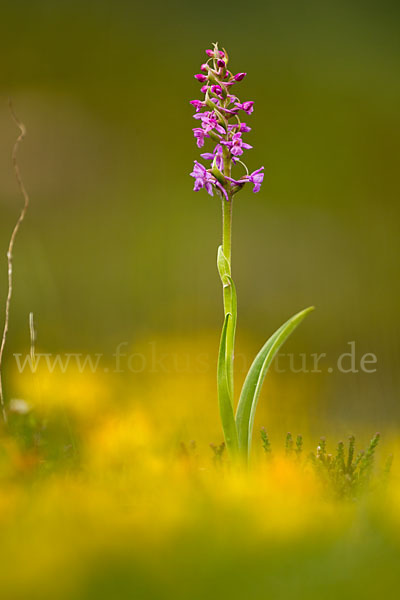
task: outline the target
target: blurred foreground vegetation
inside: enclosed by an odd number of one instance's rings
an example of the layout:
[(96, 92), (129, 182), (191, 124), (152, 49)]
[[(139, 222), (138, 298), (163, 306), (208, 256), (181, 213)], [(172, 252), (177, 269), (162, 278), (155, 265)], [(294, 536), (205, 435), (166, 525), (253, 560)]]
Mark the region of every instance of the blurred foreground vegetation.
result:
[[(233, 69), (249, 73), (242, 87), (243, 98), (256, 101), (251, 121), (249, 165), (265, 165), (265, 185), (260, 195), (244, 192), (234, 206), (233, 273), (238, 292), (240, 329), (257, 348), (270, 332), (303, 306), (316, 305), (315, 314), (290, 343), (294, 351), (326, 353), (329, 358), (346, 351), (348, 341), (356, 340), (357, 354), (374, 353), (378, 359), (377, 373), (348, 375), (322, 373), (316, 377), (324, 388), (323, 396), (311, 386), (307, 401), (314, 412), (323, 410), (325, 420), (346, 428), (363, 422), (368, 429), (382, 431), (399, 419), (399, 323), (393, 317), (399, 306), (399, 193), (398, 160), (400, 132), (400, 96), (399, 3), (392, 0), (358, 2), (353, 0), (253, 2), (249, 11), (238, 1), (213, 6), (212, 15), (185, 1), (142, 3), (119, 0), (17, 0), (4, 6), (0, 26), (0, 51), (5, 60), (0, 75), (0, 250), (6, 247), (21, 199), (11, 169), (10, 152), (17, 132), (6, 105), (9, 95), (28, 132), (18, 159), (33, 204), (15, 252), (15, 290), (9, 352), (21, 352), (26, 342), (28, 313), (34, 312), (43, 351), (113, 352), (118, 343), (162, 334), (195, 337), (221, 328), (221, 296), (215, 258), (220, 239), (221, 220), (219, 200), (192, 191), (191, 167), (198, 154), (191, 129), (194, 125), (189, 100), (197, 96), (199, 87), (193, 76), (208, 45), (215, 40), (228, 49)], [(5, 263), (0, 282), (0, 298), (5, 298)], [(12, 371), (12, 357), (5, 366)]]
[[(255, 440), (252, 467), (248, 472), (231, 468), (220, 445), (213, 375), (201, 374), (188, 398), (188, 375), (153, 376), (152, 382), (136, 389), (121, 382), (121, 376), (43, 370), (33, 374), (15, 374), (15, 397), (11, 403), (8, 429), (2, 429), (0, 447), (0, 528), (2, 541), (0, 553), (0, 586), (5, 599), (61, 599), (129, 598), (152, 599), (183, 598), (320, 598), (396, 598), (399, 576), (397, 566), (400, 555), (400, 480), (396, 461), (389, 482), (385, 476), (385, 456), (396, 451), (396, 439), (384, 439), (368, 483), (361, 493), (337, 493), (358, 460), (355, 453), (350, 464), (347, 451), (340, 446), (328, 458), (338, 439), (322, 440), (317, 449), (314, 439), (285, 437), (273, 422), (268, 424), (269, 433)], [(313, 450), (317, 469), (308, 457)]]

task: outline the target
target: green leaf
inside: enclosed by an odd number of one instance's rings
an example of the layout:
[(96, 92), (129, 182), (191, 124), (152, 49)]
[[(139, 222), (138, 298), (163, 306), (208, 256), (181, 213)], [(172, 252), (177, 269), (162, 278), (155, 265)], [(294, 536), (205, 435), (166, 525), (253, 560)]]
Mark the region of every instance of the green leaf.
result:
[(251, 443), (255, 413), (259, 396), (264, 379), (268, 369), (275, 355), (281, 346), (293, 331), (300, 323), (315, 307), (310, 307), (293, 316), (278, 329), (268, 340), (258, 353), (246, 377), (241, 393), (236, 415), (236, 422), (238, 437), (239, 448), (247, 457), (250, 453)]
[(236, 426), (228, 382), (227, 365), (226, 361), (227, 337), (228, 326), (232, 315), (228, 312), (225, 317), (224, 323), (221, 336), (217, 372), (218, 398), (220, 414), (224, 435), (226, 445), (231, 454), (236, 454), (238, 449), (238, 439)]
[(217, 265), (222, 284), (225, 286), (227, 284), (226, 280), (226, 276), (231, 274), (230, 273), (230, 266), (228, 261), (223, 252), (222, 246), (221, 244), (218, 248), (217, 257)]

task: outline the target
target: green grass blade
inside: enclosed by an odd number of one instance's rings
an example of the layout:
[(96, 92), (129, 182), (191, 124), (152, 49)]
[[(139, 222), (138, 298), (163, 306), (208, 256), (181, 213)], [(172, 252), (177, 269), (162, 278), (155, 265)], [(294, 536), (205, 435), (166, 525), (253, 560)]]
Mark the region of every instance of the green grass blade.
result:
[(227, 338), (228, 326), (232, 316), (229, 312), (225, 318), (221, 336), (217, 372), (218, 394), (219, 409), (224, 435), (226, 445), (231, 454), (236, 454), (238, 449), (238, 439), (236, 425), (233, 411), (232, 402), (229, 389), (226, 357), (227, 347)]
[(308, 314), (315, 308), (310, 307), (293, 316), (278, 329), (268, 340), (257, 355), (246, 377), (241, 393), (236, 415), (236, 422), (239, 447), (240, 451), (247, 455), (250, 453), (252, 435), (255, 413), (259, 396), (264, 379), (268, 369), (276, 353), (289, 336), (305, 317)]

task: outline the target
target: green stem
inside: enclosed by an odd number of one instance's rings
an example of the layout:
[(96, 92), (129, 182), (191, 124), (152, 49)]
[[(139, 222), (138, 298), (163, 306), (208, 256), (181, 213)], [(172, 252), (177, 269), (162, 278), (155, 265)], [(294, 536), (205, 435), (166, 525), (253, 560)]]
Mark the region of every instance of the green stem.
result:
[[(234, 350), (237, 313), (236, 304), (233, 300), (233, 292), (231, 284), (224, 282), (223, 287), (224, 315), (231, 314), (233, 318), (229, 320), (226, 343), (226, 362), (228, 385), (232, 406), (234, 406), (233, 393), (234, 395), (234, 370), (233, 366), (234, 360)], [(223, 196), (222, 201), (223, 233), (222, 246), (223, 253), (229, 265), (229, 274), (231, 277), (231, 255), (232, 233), (232, 196), (230, 196), (228, 202)], [(231, 173), (231, 160), (229, 151), (225, 146), (223, 151), (224, 169), (224, 175), (230, 177)]]
[(228, 203), (224, 197), (222, 200), (223, 226), (223, 250), (224, 254), (228, 261), (229, 265), (231, 264), (231, 248), (232, 226), (232, 198)]
[[(223, 240), (222, 249), (225, 257), (226, 257), (229, 267), (229, 275), (232, 275), (231, 268), (231, 247), (232, 225), (232, 199), (228, 202), (223, 197), (222, 201), (223, 223)], [(224, 311), (224, 317), (229, 311), (232, 315), (232, 296), (229, 284), (224, 284), (223, 287)]]
[[(228, 450), (234, 456), (238, 449), (238, 441), (236, 424), (234, 414), (234, 384), (233, 369), (235, 336), (237, 315), (236, 296), (235, 286), (231, 277), (231, 249), (232, 227), (232, 194), (227, 180), (224, 184), (229, 199), (221, 192), (223, 226), (222, 245), (218, 251), (217, 263), (223, 287), (224, 321), (224, 326), (221, 338), (218, 366), (218, 394), (221, 418), (224, 435)], [(223, 173), (225, 177), (231, 177), (231, 169), (232, 161), (229, 148), (223, 145)], [(228, 122), (222, 123), (227, 131), (226, 138), (228, 140)], [(225, 118), (221, 116), (222, 121)]]

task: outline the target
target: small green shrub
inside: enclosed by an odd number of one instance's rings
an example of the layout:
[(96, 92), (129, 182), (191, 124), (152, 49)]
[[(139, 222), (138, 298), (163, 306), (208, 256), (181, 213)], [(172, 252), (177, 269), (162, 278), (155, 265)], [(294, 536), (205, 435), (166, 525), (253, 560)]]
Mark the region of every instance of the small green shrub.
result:
[[(288, 458), (295, 457), (305, 469), (311, 465), (319, 480), (327, 492), (337, 498), (344, 499), (355, 499), (359, 497), (365, 492), (377, 487), (383, 487), (387, 484), (390, 474), (393, 458), (391, 454), (387, 459), (383, 469), (378, 478), (373, 478), (377, 447), (380, 440), (380, 434), (376, 433), (371, 440), (366, 450), (362, 450), (355, 454), (355, 439), (353, 435), (349, 437), (347, 447), (342, 440), (337, 445), (335, 453), (328, 452), (325, 438), (321, 437), (315, 452), (310, 452), (307, 457), (303, 457), (303, 436), (298, 435), (295, 442), (290, 431), (285, 437), (285, 454)], [(262, 447), (267, 456), (271, 458), (272, 452), (271, 444), (266, 430), (262, 427), (261, 432)]]

